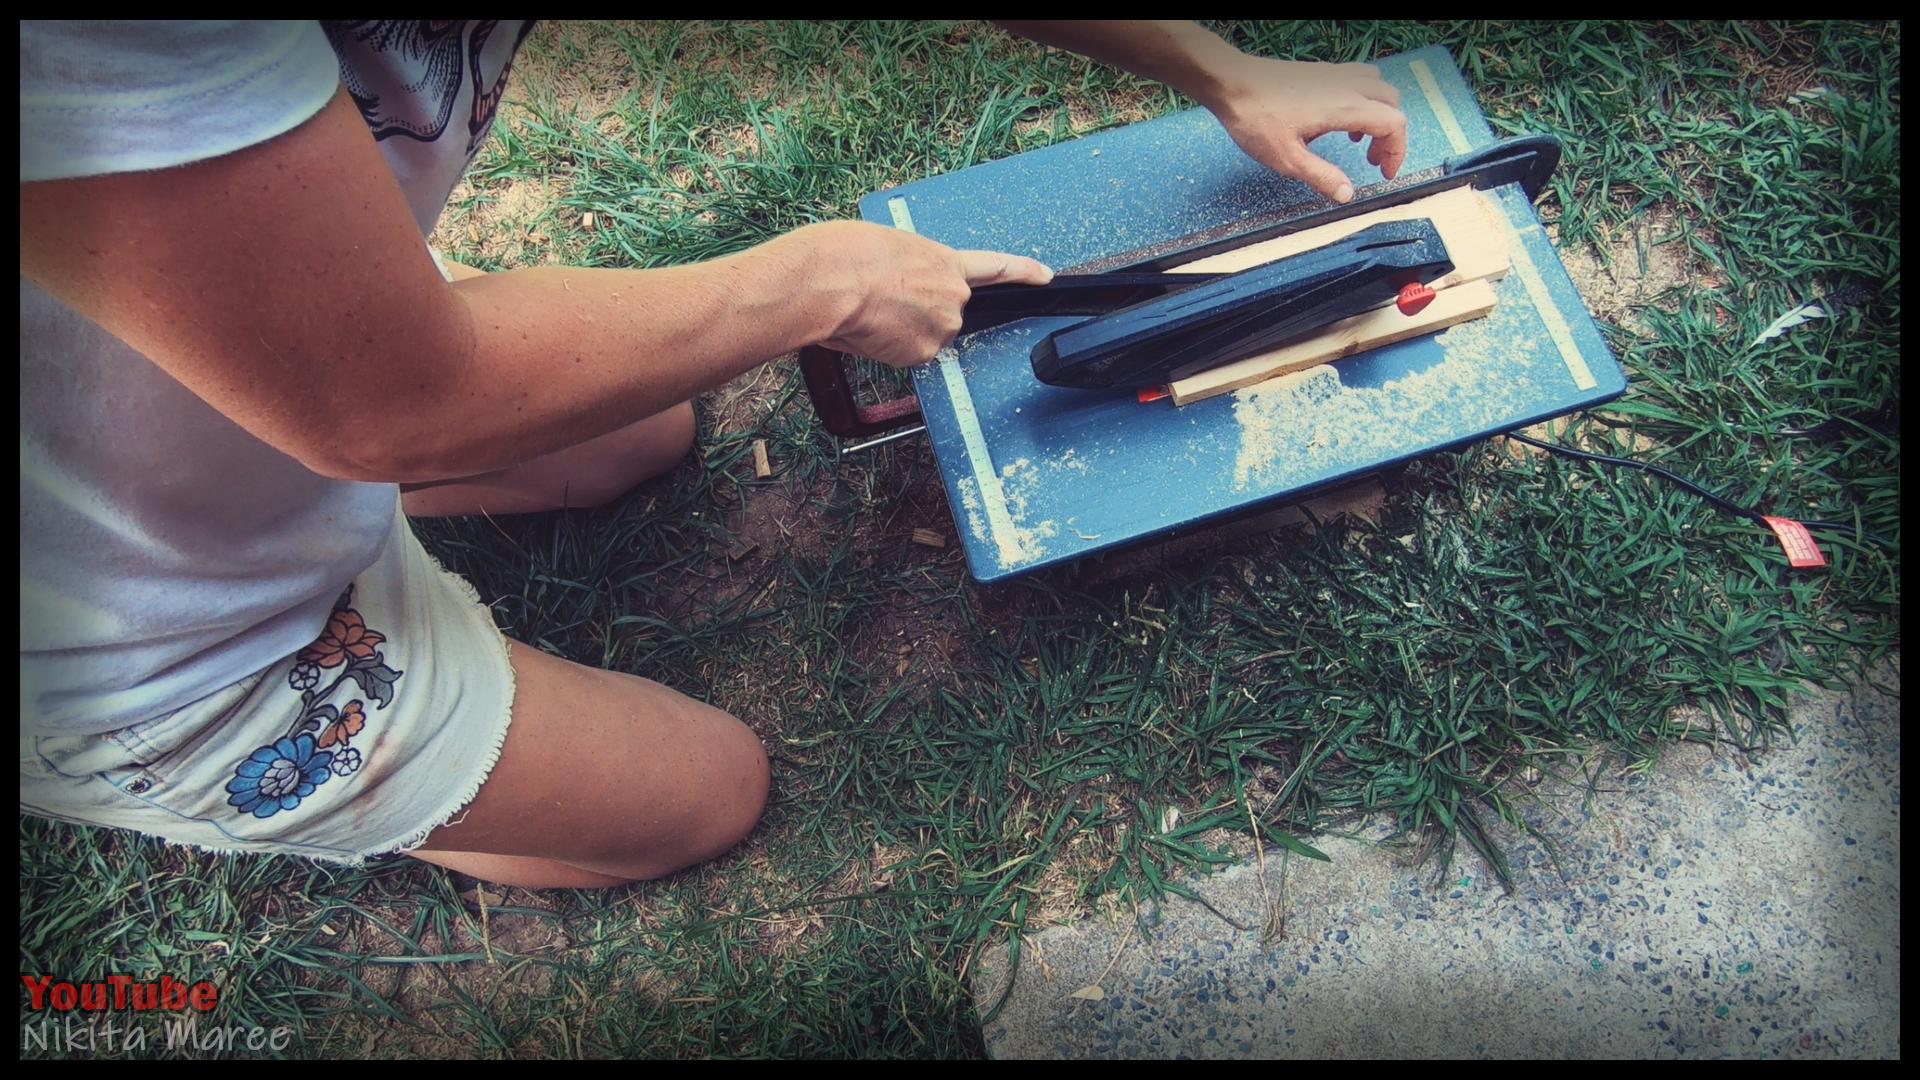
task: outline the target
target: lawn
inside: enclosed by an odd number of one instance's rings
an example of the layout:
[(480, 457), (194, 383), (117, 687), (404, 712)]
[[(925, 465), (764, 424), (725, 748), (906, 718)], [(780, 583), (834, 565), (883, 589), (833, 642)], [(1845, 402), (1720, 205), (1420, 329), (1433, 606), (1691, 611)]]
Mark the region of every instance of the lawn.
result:
[[(1440, 42), (1454, 54), (1497, 131), (1557, 133), (1568, 155), (1540, 210), (1630, 377), (1626, 398), (1543, 434), (1570, 445), (1657, 462), (1745, 506), (1872, 531), (1822, 533), (1829, 569), (1793, 572), (1767, 533), (1645, 474), (1566, 461), (1498, 440), (1408, 466), (1357, 516), (979, 588), (957, 551), (912, 543), (914, 529), (953, 530), (928, 447), (913, 438), (842, 459), (813, 416), (791, 362), (778, 362), (702, 400), (699, 449), (674, 474), (598, 511), (421, 525), (431, 550), (476, 583), (508, 633), (572, 660), (646, 675), (732, 711), (759, 731), (773, 760), (774, 796), (761, 829), (734, 855), (669, 880), (610, 892), (477, 892), (472, 881), (402, 859), (357, 870), (170, 850), (151, 841), (21, 819), (22, 971), (213, 978), (224, 986), (225, 1022), (291, 1026), (297, 1055), (977, 1056), (982, 1050), (967, 978), (984, 951), (1090, 911), (1123, 918), (1204, 869), (1263, 850), (1316, 855), (1303, 839), (1374, 812), (1399, 826), (1411, 859), (1483, 859), (1504, 876), (1500, 845), (1542, 774), (1605, 780), (1684, 738), (1758, 753), (1784, 742), (1784, 702), (1795, 686), (1842, 679), (1899, 648), (1899, 29), (1898, 25), (1286, 24), (1224, 26), (1244, 47), (1291, 57), (1354, 61)], [(971, 24), (546, 25), (529, 41), (501, 120), (436, 237), (451, 256), (493, 270), (548, 262), (642, 268), (718, 256), (810, 221), (849, 216), (864, 192), (1186, 107), (1165, 90)], [(1833, 313), (1756, 347), (1755, 335), (1790, 308), (1818, 298)], [(774, 476), (754, 479), (753, 440), (766, 440)]]

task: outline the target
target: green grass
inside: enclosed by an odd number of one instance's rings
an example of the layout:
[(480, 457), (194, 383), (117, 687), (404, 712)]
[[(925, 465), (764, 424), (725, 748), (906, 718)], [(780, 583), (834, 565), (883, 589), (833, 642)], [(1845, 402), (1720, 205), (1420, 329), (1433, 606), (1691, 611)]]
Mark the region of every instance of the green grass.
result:
[[(1455, 53), (1497, 130), (1556, 132), (1569, 154), (1541, 211), (1569, 251), (1590, 251), (1630, 279), (1677, 254), (1697, 268), (1606, 329), (1631, 379), (1626, 399), (1555, 432), (1560, 440), (1658, 461), (1741, 502), (1803, 517), (1860, 522), (1894, 546), (1827, 533), (1828, 571), (1791, 573), (1768, 536), (1648, 477), (1479, 446), (1412, 465), (1392, 483), (1383, 519), (1257, 539), (1107, 582), (1077, 567), (986, 590), (969, 583), (960, 556), (910, 544), (914, 526), (951, 529), (928, 451), (911, 440), (839, 461), (785, 367), (746, 396), (714, 398), (696, 457), (667, 478), (600, 512), (424, 526), (431, 549), (477, 583), (510, 633), (565, 657), (654, 677), (735, 712), (761, 732), (775, 761), (775, 802), (745, 852), (667, 882), (603, 893), (512, 893), (483, 926), (448, 874), (403, 862), (355, 872), (170, 851), (150, 841), (22, 819), (22, 970), (98, 976), (110, 971), (220, 978), (233, 994), (225, 1021), (293, 1025), (299, 1054), (972, 1056), (982, 1049), (965, 975), (1016, 932), (1091, 906), (1149, 904), (1191, 872), (1243, 854), (1251, 814), (1271, 851), (1363, 812), (1384, 813), (1440, 864), (1463, 840), (1505, 876), (1499, 838), (1515, 834), (1528, 769), (1592, 780), (1685, 738), (1759, 749), (1782, 742), (1786, 699), (1796, 686), (1843, 678), (1898, 646), (1899, 28), (1873, 25), (1282, 25), (1231, 27), (1250, 48), (1346, 61), (1442, 42)], [(660, 266), (729, 252), (810, 220), (851, 215), (861, 193), (1180, 107), (1165, 91), (973, 26), (647, 26), (536, 35), (517, 96), (443, 227), (454, 256), (495, 268), (543, 259), (609, 266)], [(1754, 349), (1757, 330), (1815, 294), (1838, 314)], [(777, 475), (752, 480), (752, 439), (768, 439)], [(741, 528), (764, 542), (737, 561), (726, 550)]]

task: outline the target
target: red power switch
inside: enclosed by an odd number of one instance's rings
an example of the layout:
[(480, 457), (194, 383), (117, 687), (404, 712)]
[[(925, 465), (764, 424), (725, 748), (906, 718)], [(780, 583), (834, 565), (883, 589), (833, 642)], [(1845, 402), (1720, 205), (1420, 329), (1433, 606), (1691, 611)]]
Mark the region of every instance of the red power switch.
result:
[(1435, 297), (1435, 291), (1426, 285), (1416, 282), (1405, 285), (1400, 291), (1396, 301), (1397, 309), (1404, 315), (1412, 316), (1424, 309)]

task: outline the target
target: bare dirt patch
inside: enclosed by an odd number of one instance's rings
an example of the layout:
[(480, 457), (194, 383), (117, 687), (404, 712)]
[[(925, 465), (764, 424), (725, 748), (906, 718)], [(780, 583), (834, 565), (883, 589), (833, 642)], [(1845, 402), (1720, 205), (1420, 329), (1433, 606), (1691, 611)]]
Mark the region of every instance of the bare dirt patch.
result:
[(1718, 284), (1682, 240), (1679, 222), (1671, 211), (1653, 208), (1605, 236), (1603, 245), (1559, 248), (1559, 254), (1568, 274), (1596, 319), (1644, 333), (1646, 329), (1637, 312), (1648, 305), (1671, 304), (1688, 286), (1714, 287)]
[[(617, 135), (624, 127), (614, 108), (619, 102), (649, 80), (637, 79), (633, 61), (604, 24), (554, 20), (542, 22), (517, 59), (514, 86), (509, 89), (509, 101), (517, 88), (523, 101), (532, 95), (556, 112), (592, 122), (606, 135)], [(623, 24), (634, 33), (644, 35), (653, 30), (645, 23)]]
[(563, 175), (547, 175), (479, 186), (465, 180), (453, 197), (432, 242), (438, 248), (515, 267), (558, 263), (562, 255), (553, 232), (564, 225), (555, 209), (566, 195), (567, 183)]
[(785, 389), (785, 374), (795, 363), (795, 354), (787, 354), (742, 375), (702, 398), (700, 403), (712, 419), (712, 431), (716, 436), (749, 432), (761, 427), (772, 415), (772, 403)]

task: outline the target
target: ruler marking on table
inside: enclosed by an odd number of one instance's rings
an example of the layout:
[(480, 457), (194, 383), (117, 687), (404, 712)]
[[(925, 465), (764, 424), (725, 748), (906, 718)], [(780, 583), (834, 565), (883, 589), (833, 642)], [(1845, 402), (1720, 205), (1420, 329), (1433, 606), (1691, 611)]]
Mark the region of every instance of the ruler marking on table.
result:
[[(1514, 226), (1502, 206), (1501, 213), (1508, 226), (1510, 255), (1513, 269), (1522, 282), (1578, 389), (1587, 390), (1594, 389), (1597, 383), (1574, 338), (1571, 329), (1555, 303), (1528, 250), (1520, 228)], [(1472, 147), (1427, 63), (1415, 59), (1409, 65), (1440, 125), (1456, 153), (1465, 153)]]
[[(957, 427), (962, 438), (974, 477), (979, 499), (995, 546), (999, 547), (1014, 539), (1015, 533), (1003, 488), (993, 466), (956, 351), (950, 348), (943, 350), (936, 361), (951, 402)], [(896, 196), (888, 199), (888, 210), (895, 227), (908, 232), (916, 232), (905, 198)]]
[(1591, 390), (1598, 385), (1575, 340), (1570, 327), (1558, 308), (1527, 248), (1524, 238), (1517, 229), (1511, 229), (1510, 250), (1513, 269), (1517, 273), (1578, 389)]
[(1448, 139), (1455, 153), (1464, 153), (1471, 148), (1471, 144), (1434, 76), (1431, 69), (1424, 60), (1412, 60), (1409, 66), (1424, 95), (1434, 112), (1437, 120)]
[(992, 464), (955, 350), (944, 349), (937, 362), (952, 402), (957, 426), (961, 432), (975, 479), (982, 510), (986, 516), (989, 531), (997, 548), (1015, 538), (1015, 532), (1002, 486)]

